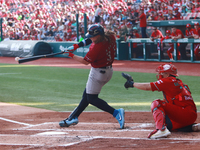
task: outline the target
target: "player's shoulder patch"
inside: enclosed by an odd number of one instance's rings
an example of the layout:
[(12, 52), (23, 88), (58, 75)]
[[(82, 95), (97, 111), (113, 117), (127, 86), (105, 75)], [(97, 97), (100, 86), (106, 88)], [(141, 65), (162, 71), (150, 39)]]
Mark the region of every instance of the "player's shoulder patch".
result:
[(160, 84), (164, 82), (162, 81), (164, 80), (160, 79), (159, 80), (155, 82), (158, 84)]

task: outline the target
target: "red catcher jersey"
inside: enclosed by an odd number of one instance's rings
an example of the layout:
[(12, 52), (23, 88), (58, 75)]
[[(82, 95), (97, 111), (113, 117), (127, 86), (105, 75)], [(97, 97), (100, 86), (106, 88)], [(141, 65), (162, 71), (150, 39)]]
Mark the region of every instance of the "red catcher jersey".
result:
[(110, 44), (108, 41), (104, 41), (96, 44), (94, 43), (91, 44), (89, 48), (89, 52), (85, 55), (84, 60), (92, 64), (90, 65), (95, 68), (99, 68), (112, 65), (113, 61), (114, 61), (115, 53), (117, 47), (116, 46), (116, 40), (113, 34), (112, 36), (111, 34), (110, 39), (111, 39)]
[(183, 83), (181, 80), (174, 77), (166, 77), (168, 78), (163, 78), (155, 82), (151, 82), (150, 84), (151, 84), (152, 91), (162, 91), (166, 102), (182, 107), (192, 106), (192, 107), (196, 112), (196, 107), (193, 101), (193, 99), (189, 90), (188, 86), (184, 84)]

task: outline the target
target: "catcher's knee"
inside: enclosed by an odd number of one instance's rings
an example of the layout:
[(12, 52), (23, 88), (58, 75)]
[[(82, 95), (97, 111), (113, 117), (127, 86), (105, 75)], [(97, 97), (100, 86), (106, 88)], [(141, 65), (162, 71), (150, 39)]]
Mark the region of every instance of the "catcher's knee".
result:
[(157, 107), (161, 107), (161, 100), (159, 99), (154, 100), (151, 104), (151, 111), (153, 112), (159, 108)]

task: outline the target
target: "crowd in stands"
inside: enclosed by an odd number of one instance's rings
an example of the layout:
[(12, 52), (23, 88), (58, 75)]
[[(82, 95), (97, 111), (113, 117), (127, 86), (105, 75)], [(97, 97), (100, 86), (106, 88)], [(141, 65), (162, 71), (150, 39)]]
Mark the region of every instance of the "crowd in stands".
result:
[[(3, 18), (3, 36), (4, 40), (45, 40), (68, 41), (77, 41), (76, 22), (76, 14), (79, 14), (79, 32), (80, 38), (84, 38), (84, 13), (88, 14), (87, 15), (87, 21), (88, 25), (95, 23), (99, 23), (108, 29), (115, 31), (118, 37), (124, 37), (132, 32), (133, 28), (137, 26), (139, 20), (138, 18), (140, 10), (143, 9), (146, 16), (147, 21), (155, 20), (176, 20), (183, 19), (187, 14), (200, 11), (200, 4), (198, 0), (0, 0), (0, 17)], [(195, 18), (199, 17), (196, 14)]]

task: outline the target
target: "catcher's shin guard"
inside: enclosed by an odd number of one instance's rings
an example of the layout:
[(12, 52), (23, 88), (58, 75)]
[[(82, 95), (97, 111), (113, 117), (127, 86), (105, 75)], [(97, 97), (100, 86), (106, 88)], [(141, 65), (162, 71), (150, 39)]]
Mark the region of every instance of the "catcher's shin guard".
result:
[(154, 120), (156, 125), (156, 129), (162, 130), (161, 131), (165, 129), (165, 114), (163, 108), (161, 107), (160, 100), (154, 100), (151, 105), (151, 112), (152, 110)]

